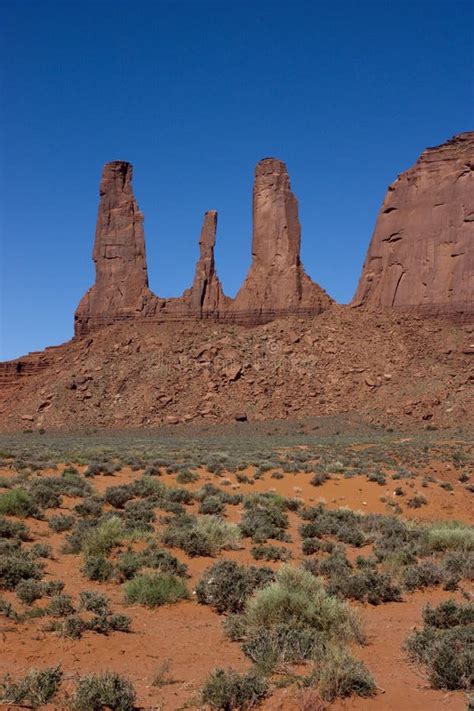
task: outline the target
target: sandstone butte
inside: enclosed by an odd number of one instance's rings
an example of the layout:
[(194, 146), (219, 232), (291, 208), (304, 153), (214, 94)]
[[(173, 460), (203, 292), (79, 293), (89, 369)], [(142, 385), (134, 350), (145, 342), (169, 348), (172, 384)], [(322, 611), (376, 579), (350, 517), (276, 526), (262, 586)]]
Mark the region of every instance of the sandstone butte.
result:
[(159, 298), (149, 291), (144, 238), (143, 219), (132, 190), (132, 165), (118, 160), (105, 165), (100, 185), (100, 197), (93, 257), (96, 267), (96, 282), (81, 300), (75, 315), (75, 336), (81, 336), (95, 328), (122, 320), (141, 318), (153, 318), (159, 320), (186, 318), (210, 318), (252, 325), (270, 320), (276, 316), (291, 314), (318, 314), (332, 304), (332, 299), (306, 275), (300, 260), (301, 230), (298, 215), (298, 202), (291, 190), (287, 169), (284, 163), (270, 157), (259, 162), (256, 169), (253, 193), (253, 220), (252, 263), (247, 277), (235, 300), (225, 296), (216, 272), (214, 254), (217, 224), (217, 212), (212, 210), (205, 213), (199, 245), (200, 253), (192, 286), (180, 297), (168, 299)]
[(472, 319), (474, 308), (474, 131), (458, 135), (440, 146), (426, 149), (412, 168), (401, 174), (389, 188), (377, 220), (353, 304), (380, 308), (398, 308), (437, 316), (454, 315), (461, 319)]
[[(246, 278), (234, 300), (225, 295), (217, 275), (214, 256), (218, 212), (211, 210), (205, 213), (199, 245), (200, 253), (192, 286), (180, 297), (167, 299), (153, 295), (148, 286), (143, 219), (132, 190), (132, 166), (122, 160), (105, 165), (100, 186), (100, 199), (93, 256), (96, 267), (96, 282), (81, 300), (75, 315), (75, 336), (81, 336), (98, 327), (122, 320), (148, 318), (159, 320), (190, 318), (207, 318), (250, 325), (267, 322), (278, 316), (292, 315), (315, 316), (331, 306), (333, 299), (307, 276), (300, 260), (301, 229), (298, 214), (298, 202), (292, 191), (286, 165), (276, 158), (265, 158), (256, 167), (253, 191), (252, 263)], [(389, 188), (378, 217), (352, 307), (396, 308), (418, 313), (469, 320), (474, 310), (474, 131), (457, 135), (442, 145), (424, 151), (414, 166), (399, 176)]]

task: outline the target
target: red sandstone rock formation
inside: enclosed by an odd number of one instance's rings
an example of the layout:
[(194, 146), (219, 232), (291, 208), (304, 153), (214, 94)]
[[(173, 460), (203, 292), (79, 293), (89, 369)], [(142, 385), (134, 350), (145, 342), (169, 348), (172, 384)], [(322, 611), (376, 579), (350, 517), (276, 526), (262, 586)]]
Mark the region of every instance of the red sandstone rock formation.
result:
[(291, 191), (286, 166), (276, 159), (265, 159), (257, 165), (253, 197), (253, 262), (245, 283), (234, 301), (224, 295), (215, 267), (214, 250), (216, 237), (217, 213), (209, 210), (205, 215), (200, 240), (200, 256), (197, 263), (193, 285), (178, 298), (160, 299), (149, 290), (148, 286), (142, 213), (138, 209), (131, 185), (132, 165), (117, 160), (105, 166), (100, 187), (100, 201), (93, 258), (96, 265), (96, 283), (81, 300), (75, 315), (75, 334), (79, 337), (96, 327), (131, 318), (156, 318), (160, 320), (186, 318), (212, 318), (251, 324), (268, 320), (281, 314), (302, 313), (319, 313), (332, 303), (328, 295), (307, 276), (300, 261), (300, 229), (297, 200)]
[(154, 313), (159, 302), (149, 289), (148, 284), (143, 225), (143, 215), (139, 210), (132, 188), (132, 164), (122, 161), (114, 161), (105, 165), (100, 185), (100, 202), (98, 212), (93, 259), (96, 266), (96, 281), (93, 287), (85, 294), (78, 307), (75, 316), (75, 334), (80, 335), (95, 327), (113, 322), (118, 319), (145, 316)]
[(252, 264), (244, 283), (230, 308), (234, 314), (254, 314), (257, 319), (259, 314), (293, 313), (299, 310), (318, 314), (332, 303), (330, 296), (307, 276), (300, 261), (300, 252), (301, 230), (298, 215), (298, 201), (292, 192), (286, 166), (282, 161), (272, 158), (268, 158), (259, 162), (256, 168), (253, 192), (253, 221)]
[(414, 166), (404, 173), (390, 186), (378, 218), (353, 304), (380, 307), (403, 307), (424, 313), (472, 315), (474, 311), (474, 132), (460, 134), (442, 145), (424, 151)]
[(224, 295), (221, 284), (216, 274), (214, 254), (214, 248), (216, 240), (217, 213), (214, 209), (205, 213), (199, 244), (200, 250), (200, 256), (197, 263), (192, 288), (184, 296), (188, 302), (190, 310), (197, 316), (206, 316), (217, 317), (221, 311), (225, 309), (230, 299)]

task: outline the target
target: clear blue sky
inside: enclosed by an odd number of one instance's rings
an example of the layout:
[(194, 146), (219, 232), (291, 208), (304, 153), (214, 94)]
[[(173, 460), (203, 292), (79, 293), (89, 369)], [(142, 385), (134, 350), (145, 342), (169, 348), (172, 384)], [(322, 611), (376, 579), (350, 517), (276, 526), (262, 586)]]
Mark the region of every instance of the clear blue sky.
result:
[(108, 0), (65, 2), (1, 2), (0, 224), (2, 233), (1, 292), (1, 357), (7, 359), (69, 339), (72, 334), (74, 308), (95, 277), (91, 259), (101, 167), (107, 160), (124, 159), (133, 162), (135, 193), (145, 218), (150, 286), (160, 296), (179, 295), (192, 281), (202, 215), (207, 208), (219, 210), (217, 266), (227, 294), (236, 294), (250, 263), (252, 177), (257, 160), (272, 155), (286, 161), (299, 203), (303, 231), (302, 256), (307, 272), (341, 303), (352, 298), (377, 214), (388, 184), (414, 161), (425, 146), (436, 145), (456, 133), (473, 128), (473, 6), (471, 2), (426, 0), (286, 2), (239, 1), (151, 2)]

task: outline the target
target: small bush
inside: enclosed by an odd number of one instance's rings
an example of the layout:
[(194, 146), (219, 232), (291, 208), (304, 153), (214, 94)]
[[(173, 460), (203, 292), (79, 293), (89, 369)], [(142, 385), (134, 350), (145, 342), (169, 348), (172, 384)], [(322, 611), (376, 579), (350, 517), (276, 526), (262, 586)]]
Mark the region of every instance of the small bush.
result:
[(79, 599), (81, 609), (98, 614), (107, 614), (110, 609), (110, 602), (108, 597), (101, 593), (89, 590), (85, 590), (80, 592)]
[(439, 585), (442, 581), (443, 577), (442, 571), (436, 563), (429, 561), (423, 561), (417, 564), (408, 566), (404, 572), (402, 579), (403, 584), (407, 590), (411, 591)]
[(143, 574), (136, 577), (124, 584), (125, 599), (127, 603), (131, 604), (136, 603), (142, 604), (148, 607), (154, 607), (174, 603), (181, 599), (187, 599), (189, 595), (186, 585), (181, 579), (171, 575), (161, 574)]
[(222, 514), (225, 508), (225, 504), (219, 496), (208, 496), (201, 501), (199, 508), (199, 513), (203, 514), (212, 515), (217, 515)]
[(43, 596), (44, 592), (44, 586), (40, 581), (33, 579), (19, 581), (15, 591), (17, 596), (23, 604), (31, 605), (35, 601)]
[(1, 700), (15, 704), (24, 704), (26, 701), (31, 707), (36, 708), (51, 701), (59, 689), (63, 676), (60, 665), (39, 670), (31, 669), (24, 678), (14, 683), (9, 676), (5, 677), (0, 685)]
[(287, 540), (288, 517), (284, 510), (284, 501), (282, 498), (272, 494), (257, 494), (247, 498), (244, 505), (245, 511), (240, 524), (240, 528), (244, 537), (250, 537), (254, 543), (264, 543), (270, 538), (278, 540)]
[(103, 555), (94, 555), (86, 557), (84, 564), (81, 570), (88, 579), (92, 581), (105, 582), (111, 578), (114, 572), (114, 568), (111, 562)]
[(23, 518), (30, 516), (34, 516), (38, 513), (38, 509), (31, 496), (26, 490), (17, 488), (9, 490), (0, 495), (0, 514), (15, 516)]
[(431, 684), (435, 688), (440, 688), (449, 690), (466, 689), (471, 688), (474, 681), (474, 627), (465, 625), (453, 627), (448, 629), (437, 629), (433, 627), (425, 627), (422, 631), (416, 632), (408, 638), (406, 645), (410, 658), (426, 666)]
[(61, 621), (53, 623), (51, 629), (59, 633), (60, 636), (76, 640), (81, 638), (83, 633), (87, 630), (88, 626), (86, 622), (77, 614), (71, 614)]
[(322, 698), (327, 701), (331, 702), (338, 698), (343, 698), (355, 695), (365, 698), (375, 695), (376, 690), (375, 681), (365, 666), (361, 661), (353, 659), (347, 652), (336, 647), (332, 647), (326, 651), (324, 659), (317, 669), (316, 676)]
[(441, 629), (447, 629), (458, 626), (474, 624), (474, 603), (470, 602), (465, 604), (458, 603), (453, 599), (449, 599), (434, 607), (428, 604), (423, 611), (423, 618), (425, 625)]
[(92, 529), (85, 539), (83, 546), (84, 553), (88, 556), (94, 556), (105, 555), (110, 552), (113, 548), (119, 544), (124, 535), (123, 525), (121, 520), (116, 515), (105, 520), (98, 526)]
[(312, 478), (310, 482), (313, 486), (320, 486), (330, 479), (330, 475), (325, 472), (317, 472)]
[(389, 575), (385, 573), (380, 573), (376, 570), (368, 569), (360, 573), (349, 575), (331, 577), (328, 587), (328, 593), (349, 599), (364, 601), (374, 605), (382, 603), (401, 600), (401, 591), (399, 587), (392, 582)]
[(69, 595), (62, 594), (58, 594), (53, 596), (48, 607), (48, 612), (51, 616), (56, 617), (66, 617), (74, 613), (75, 611), (72, 599)]
[(386, 477), (384, 473), (380, 472), (372, 472), (374, 473), (369, 473), (367, 476), (368, 481), (373, 482), (375, 482), (381, 486), (384, 486), (386, 483)]
[(409, 499), (408, 499), (407, 503), (408, 507), (413, 508), (420, 508), (428, 503), (426, 498), (422, 495), (415, 495), (415, 496)]
[(43, 509), (48, 508), (57, 508), (61, 506), (61, 498), (57, 491), (55, 491), (54, 483), (47, 479), (40, 479), (32, 480), (30, 487), (30, 494), (36, 506)]
[(52, 517), (48, 520), (48, 524), (52, 531), (56, 533), (60, 533), (71, 529), (75, 523), (75, 519), (73, 516), (65, 515), (60, 515)]
[(115, 508), (119, 509), (123, 509), (126, 503), (133, 498), (134, 494), (130, 487), (126, 486), (115, 486), (107, 488), (104, 495), (105, 501)]
[(424, 541), (428, 551), (440, 552), (449, 551), (474, 551), (474, 527), (457, 521), (448, 521), (432, 524), (424, 533)]
[(23, 523), (16, 521), (12, 521), (0, 515), (0, 539), (18, 539), (24, 541), (28, 540), (29, 536), (28, 528)]
[(38, 558), (47, 558), (51, 559), (53, 556), (53, 550), (51, 545), (43, 543), (35, 543), (30, 549), (30, 553), (33, 557)]
[(206, 570), (196, 588), (197, 601), (202, 604), (210, 605), (219, 613), (229, 612), (234, 613), (242, 611), (247, 600), (254, 591), (263, 587), (274, 580), (274, 573), (269, 568), (258, 568), (254, 566), (240, 566), (235, 561), (223, 560), (216, 563)]
[(72, 702), (72, 706), (75, 711), (100, 711), (106, 708), (112, 709), (114, 711), (133, 711), (136, 696), (134, 688), (131, 682), (118, 674), (113, 672), (105, 672), (100, 674), (93, 674), (79, 678), (74, 697)]
[(142, 566), (158, 570), (163, 573), (167, 573), (181, 577), (185, 577), (188, 576), (188, 570), (186, 564), (182, 563), (173, 555), (167, 551), (156, 546), (156, 544), (152, 543), (145, 549), (141, 555)]
[(74, 507), (74, 511), (81, 517), (97, 519), (101, 515), (102, 511), (102, 500), (95, 496), (90, 496)]
[(218, 668), (209, 675), (204, 684), (202, 691), (202, 702), (217, 711), (232, 711), (236, 709), (247, 711), (255, 706), (269, 694), (269, 688), (267, 682), (252, 671), (242, 674), (234, 671)]
[(123, 580), (129, 580), (137, 573), (144, 564), (144, 557), (143, 555), (132, 550), (129, 550), (122, 553), (118, 558), (116, 562), (116, 570), (120, 579)]
[(24, 555), (19, 555), (8, 554), (4, 555), (0, 555), (0, 588), (7, 590), (14, 590), (20, 581), (29, 579), (40, 580), (43, 575), (43, 569), (39, 564), (28, 557)]
[(292, 556), (291, 551), (287, 548), (283, 546), (278, 546), (261, 543), (263, 544), (258, 544), (252, 547), (251, 551), (253, 558), (257, 560), (274, 561), (288, 561)]
[(198, 519), (189, 516), (175, 517), (163, 534), (163, 542), (168, 545), (179, 547), (192, 557), (197, 556), (214, 556), (223, 549), (234, 548), (238, 547), (239, 531), (238, 526), (226, 522), (214, 516), (203, 516)]

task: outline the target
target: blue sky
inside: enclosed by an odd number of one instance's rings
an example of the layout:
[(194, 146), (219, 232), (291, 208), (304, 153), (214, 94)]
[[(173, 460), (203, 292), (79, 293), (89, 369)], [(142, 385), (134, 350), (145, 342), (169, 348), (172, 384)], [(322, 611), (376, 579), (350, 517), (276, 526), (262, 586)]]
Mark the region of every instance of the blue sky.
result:
[(71, 338), (74, 308), (95, 277), (91, 259), (101, 167), (108, 160), (123, 159), (133, 162), (135, 193), (145, 218), (150, 287), (161, 296), (179, 295), (192, 281), (202, 215), (207, 208), (219, 210), (217, 269), (227, 293), (234, 296), (250, 264), (252, 178), (256, 161), (271, 154), (285, 161), (300, 205), (303, 262), (309, 275), (341, 303), (352, 299), (377, 213), (389, 182), (413, 163), (423, 149), (473, 127), (473, 7), (471, 2), (425, 0), (294, 2), (206, 2), (37, 1), (0, 2), (1, 78), (0, 155), (1, 299), (1, 359), (12, 358)]

